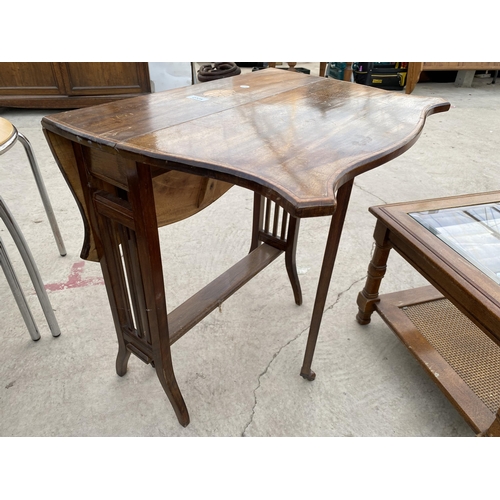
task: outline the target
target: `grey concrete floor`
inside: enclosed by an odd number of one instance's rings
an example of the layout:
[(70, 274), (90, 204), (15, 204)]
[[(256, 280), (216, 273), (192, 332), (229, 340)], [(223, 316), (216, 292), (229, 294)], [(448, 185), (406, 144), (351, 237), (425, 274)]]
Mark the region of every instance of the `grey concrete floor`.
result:
[[(372, 248), (373, 219), (367, 208), (379, 204), (500, 189), (498, 142), (500, 135), (500, 82), (491, 86), (491, 79), (475, 79), (472, 88), (456, 88), (453, 83), (418, 83), (414, 95), (441, 96), (453, 104), (449, 112), (429, 117), (419, 142), (399, 158), (356, 178), (313, 364), (318, 377), (310, 384), (299, 375), (329, 222), (329, 218), (303, 219), (296, 256), (305, 303), (296, 307), (281, 257), (173, 346), (173, 360), (177, 379), (192, 418), (187, 429), (180, 426), (152, 368), (132, 356), (127, 375), (121, 378), (114, 373), (117, 342), (99, 265), (79, 259), (83, 230), (79, 211), (46, 143), (40, 124), (42, 117), (58, 110), (0, 109), (0, 115), (8, 119), (26, 135), (34, 147), (68, 252), (65, 258), (59, 255), (23, 149), (20, 143), (0, 158), (1, 194), (20, 225), (37, 262), (62, 331), (60, 338), (52, 338), (18, 253), (2, 223), (0, 231), (34, 313), (43, 338), (36, 343), (31, 340), (4, 277), (0, 276), (0, 436), (473, 436), (473, 432), (390, 329), (376, 316), (365, 328), (356, 323), (356, 297), (363, 285)], [(252, 193), (236, 186), (212, 206), (186, 221), (160, 229), (168, 306), (171, 310), (247, 253), (250, 241)], [(400, 290), (425, 284), (424, 280), (396, 254), (392, 254), (381, 292)], [(317, 64), (298, 63), (309, 68), (317, 75)]]

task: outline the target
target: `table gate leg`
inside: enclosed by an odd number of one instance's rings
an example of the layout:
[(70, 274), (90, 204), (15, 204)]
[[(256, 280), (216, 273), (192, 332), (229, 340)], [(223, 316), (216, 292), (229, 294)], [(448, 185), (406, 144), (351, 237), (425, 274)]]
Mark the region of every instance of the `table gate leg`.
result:
[(353, 182), (352, 180), (341, 186), (337, 193), (337, 207), (335, 212), (332, 216), (325, 252), (320, 275), (312, 317), (308, 339), (303, 364), (300, 374), (303, 378), (311, 381), (315, 379), (315, 374), (311, 367), (315, 348), (323, 314), (327, 296), (341, 235)]
[(128, 360), (131, 352), (144, 362), (154, 364), (157, 375), (181, 425), (189, 425), (189, 414), (175, 378), (172, 363), (159, 239), (150, 167), (142, 164), (128, 165), (127, 172), (129, 191), (118, 192), (115, 187), (93, 176), (88, 167), (82, 146), (74, 145), (74, 150), (82, 183), (90, 188), (85, 193), (91, 221), (95, 231), (96, 243), (118, 339), (119, 350), (116, 362), (117, 374), (122, 375), (126, 374)]
[(152, 343), (153, 360), (157, 375), (181, 425), (187, 426), (190, 422), (188, 411), (175, 378), (171, 356), (164, 282), (153, 190), (150, 167), (144, 164), (137, 164), (135, 171), (129, 173), (129, 199), (134, 217), (137, 254), (142, 277), (141, 290), (144, 295), (144, 305)]
[(372, 314), (374, 310), (374, 304), (378, 301), (380, 284), (386, 272), (386, 266), (391, 248), (388, 238), (388, 229), (378, 220), (374, 231), (375, 249), (371, 261), (368, 267), (366, 283), (363, 289), (358, 295), (357, 302), (359, 310), (355, 318), (359, 324), (364, 325), (370, 323)]
[(127, 371), (127, 365), (130, 353), (126, 346), (123, 329), (133, 330), (133, 322), (126, 290), (126, 282), (121, 261), (119, 246), (120, 242), (116, 230), (116, 224), (111, 219), (100, 214), (95, 201), (95, 191), (105, 192), (116, 196), (116, 188), (109, 184), (92, 176), (85, 155), (85, 149), (80, 145), (73, 142), (73, 152), (78, 168), (81, 185), (88, 187), (83, 192), (88, 210), (89, 221), (94, 230), (95, 244), (103, 276), (115, 328), (119, 349), (116, 364), (116, 371), (119, 376), (124, 376)]
[(99, 224), (100, 234), (102, 241), (104, 255), (102, 255), (100, 261), (101, 267), (105, 281), (109, 302), (110, 303), (118, 341), (118, 352), (116, 360), (116, 371), (119, 376), (126, 375), (128, 362), (131, 353), (127, 348), (123, 334), (123, 330), (133, 331), (134, 327), (130, 306), (126, 290), (126, 280), (123, 269), (119, 247), (120, 242), (116, 233), (116, 229), (111, 221), (103, 219), (100, 215)]

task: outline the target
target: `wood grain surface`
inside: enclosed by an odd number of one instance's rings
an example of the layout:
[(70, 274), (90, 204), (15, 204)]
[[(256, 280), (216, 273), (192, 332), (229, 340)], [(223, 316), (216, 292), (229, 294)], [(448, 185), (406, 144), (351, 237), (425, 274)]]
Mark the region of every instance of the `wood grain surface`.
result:
[(43, 119), (43, 127), (70, 140), (114, 154), (160, 167), (218, 179), (249, 188), (272, 199), (285, 208), (294, 216), (303, 217), (333, 214), (336, 207), (335, 195), (339, 187), (357, 175), (393, 159), (411, 147), (418, 137), (428, 115), (448, 110), (451, 104), (439, 98), (428, 98), (376, 89), (357, 84), (271, 68), (234, 77), (53, 115)]

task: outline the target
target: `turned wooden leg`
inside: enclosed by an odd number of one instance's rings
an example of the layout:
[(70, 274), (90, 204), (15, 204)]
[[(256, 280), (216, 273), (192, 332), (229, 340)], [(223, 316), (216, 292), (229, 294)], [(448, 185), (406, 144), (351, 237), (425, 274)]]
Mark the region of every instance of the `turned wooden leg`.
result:
[(332, 217), (329, 233), (319, 280), (309, 333), (303, 365), (300, 374), (304, 378), (311, 381), (315, 379), (315, 373), (311, 370), (312, 361), (323, 314), (340, 239), (353, 183), (352, 179), (342, 186), (337, 193), (337, 207), (335, 212)]
[(380, 285), (383, 278), (386, 272), (387, 262), (391, 248), (388, 238), (389, 233), (386, 227), (378, 220), (374, 233), (375, 247), (372, 259), (368, 267), (367, 277), (365, 286), (358, 296), (357, 301), (359, 310), (356, 318), (359, 324), (366, 325), (371, 321), (371, 316), (374, 310), (374, 304), (378, 301)]

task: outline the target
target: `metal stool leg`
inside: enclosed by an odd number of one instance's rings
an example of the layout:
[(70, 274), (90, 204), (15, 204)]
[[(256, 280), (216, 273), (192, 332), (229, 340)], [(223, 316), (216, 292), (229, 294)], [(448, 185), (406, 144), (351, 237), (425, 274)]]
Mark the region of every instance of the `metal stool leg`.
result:
[(7, 254), (1, 238), (0, 239), (0, 266), (3, 270), (7, 280), (28, 330), (32, 340), (36, 341), (40, 339), (40, 335), (36, 325), (32, 314), (13, 268)]
[(56, 219), (39, 169), (39, 168), (30, 143), (26, 137), (18, 131), (17, 132), (18, 138), (24, 147), (27, 154), (34, 177), (47, 215), (52, 229), (53, 234), (57, 244), (60, 255), (65, 257), (66, 251), (64, 244)]
[(25, 239), (20, 229), (8, 208), (0, 196), (0, 217), (4, 222), (12, 237), (22, 257), (28, 271), (42, 308), (53, 336), (56, 337), (61, 333), (42, 280), (35, 262)]

